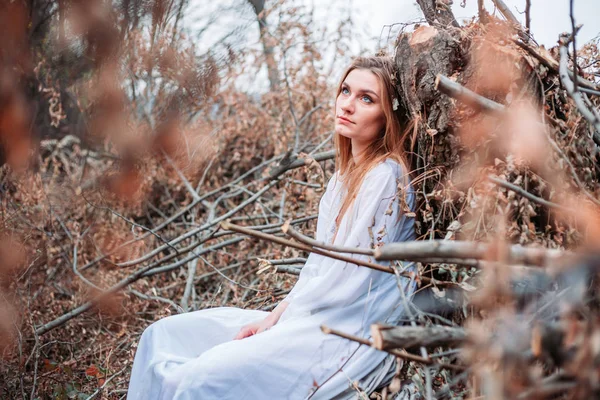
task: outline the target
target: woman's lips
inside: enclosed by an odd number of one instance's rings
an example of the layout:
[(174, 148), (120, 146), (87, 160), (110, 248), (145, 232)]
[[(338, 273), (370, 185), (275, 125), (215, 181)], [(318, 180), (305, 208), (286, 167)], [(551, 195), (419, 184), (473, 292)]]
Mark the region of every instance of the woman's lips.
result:
[(342, 123), (350, 124), (354, 124), (354, 122), (344, 117), (340, 116), (337, 116), (338, 120)]

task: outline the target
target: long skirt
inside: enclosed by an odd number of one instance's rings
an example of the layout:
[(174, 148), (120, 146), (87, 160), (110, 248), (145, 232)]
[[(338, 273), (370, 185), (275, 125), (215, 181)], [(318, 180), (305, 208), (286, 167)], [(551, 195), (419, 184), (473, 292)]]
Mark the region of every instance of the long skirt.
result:
[(137, 348), (128, 394), (128, 400), (179, 399), (347, 399), (359, 397), (355, 385), (372, 389), (390, 378), (394, 371), (393, 358), (370, 347), (322, 333), (317, 322), (308, 317), (286, 319), (265, 332), (240, 340), (232, 340), (243, 325), (264, 319), (269, 314), (262, 311), (223, 307), (171, 316), (155, 322), (144, 331)]

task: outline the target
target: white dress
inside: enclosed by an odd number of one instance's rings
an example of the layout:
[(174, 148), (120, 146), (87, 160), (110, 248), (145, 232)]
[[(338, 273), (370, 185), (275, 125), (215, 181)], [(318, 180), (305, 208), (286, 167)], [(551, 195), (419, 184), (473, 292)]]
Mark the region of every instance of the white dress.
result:
[[(386, 359), (387, 353), (332, 335), (323, 334), (319, 326), (324, 325), (354, 335), (369, 337), (370, 324), (378, 322), (396, 323), (402, 316), (403, 296), (410, 299), (415, 284), (404, 277), (400, 281), (393, 275), (311, 253), (294, 287), (286, 298), (289, 305), (276, 325), (264, 332), (241, 340), (232, 340), (243, 325), (265, 319), (267, 312), (226, 307), (202, 310), (168, 317), (158, 321), (147, 328), (140, 339), (132, 370), (128, 396), (128, 400), (179, 399), (339, 399), (357, 397), (352, 382), (361, 380)], [(369, 248), (379, 243), (414, 240), (413, 218), (398, 214), (414, 205), (414, 194), (400, 183), (404, 180), (402, 166), (388, 159), (368, 172), (353, 205), (342, 219), (334, 244), (343, 246)], [(316, 239), (330, 244), (334, 236), (336, 219), (344, 192), (343, 185), (336, 173), (330, 180), (320, 203)], [(370, 259), (367, 255), (354, 258)]]

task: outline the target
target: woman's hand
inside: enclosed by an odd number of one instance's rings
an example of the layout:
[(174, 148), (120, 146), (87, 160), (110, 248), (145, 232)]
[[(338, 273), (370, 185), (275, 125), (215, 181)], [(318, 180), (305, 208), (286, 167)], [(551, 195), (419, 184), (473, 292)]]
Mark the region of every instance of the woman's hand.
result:
[(234, 339), (235, 340), (243, 339), (265, 331), (277, 324), (268, 317), (264, 319), (264, 320), (246, 325), (242, 327)]
[(267, 330), (276, 324), (287, 307), (289, 303), (282, 301), (264, 320), (246, 325), (242, 327), (238, 333), (234, 338), (234, 340), (238, 340), (246, 338), (265, 331)]

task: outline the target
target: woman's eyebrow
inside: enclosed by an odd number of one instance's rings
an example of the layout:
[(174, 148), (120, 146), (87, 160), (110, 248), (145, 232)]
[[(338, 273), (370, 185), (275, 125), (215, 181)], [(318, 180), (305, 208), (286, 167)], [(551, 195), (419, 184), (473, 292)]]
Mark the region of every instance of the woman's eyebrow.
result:
[[(359, 89), (358, 91), (363, 93), (367, 93), (371, 94), (376, 97), (379, 98), (379, 95), (374, 91), (370, 89)], [(347, 81), (344, 81), (342, 85), (343, 87), (344, 85), (347, 86), (349, 88), (351, 88), (351, 84), (350, 86)]]

